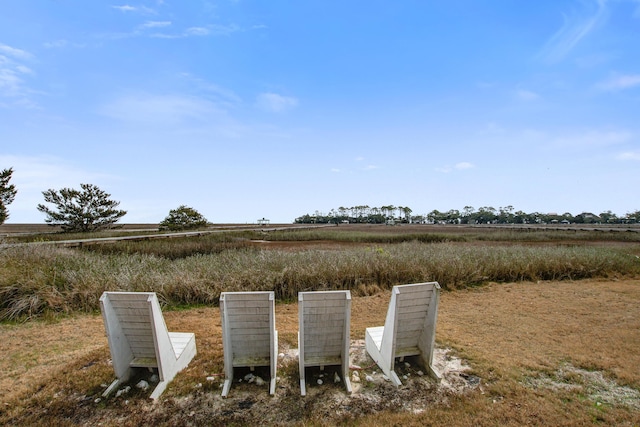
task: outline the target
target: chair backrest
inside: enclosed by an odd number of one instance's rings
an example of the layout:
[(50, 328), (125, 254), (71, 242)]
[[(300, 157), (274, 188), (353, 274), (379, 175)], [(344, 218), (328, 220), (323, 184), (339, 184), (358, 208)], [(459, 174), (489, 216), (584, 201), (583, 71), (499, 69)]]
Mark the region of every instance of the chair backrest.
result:
[(391, 299), (388, 309), (382, 340), (381, 351), (387, 353), (385, 359), (393, 362), (395, 358), (419, 354), (429, 355), (429, 363), (431, 359), (435, 340), (435, 329), (440, 285), (436, 282), (413, 284), (393, 286)]
[(314, 365), (335, 364), (345, 361), (348, 365), (349, 353), (350, 321), (351, 295), (349, 291), (318, 291), (316, 292), (299, 292), (299, 326), (300, 342), (299, 355), (303, 363), (308, 366)]
[[(117, 376), (123, 375), (129, 368), (133, 360), (155, 360), (159, 373), (160, 379), (163, 380), (163, 360), (170, 354), (175, 355), (158, 301), (156, 294), (151, 292), (104, 292), (100, 299), (104, 323), (106, 329), (114, 367)], [(170, 349), (170, 352), (160, 351), (160, 349)]]
[(223, 343), (225, 358), (225, 369), (235, 366), (253, 366), (252, 361), (258, 366), (267, 364), (275, 352), (275, 299), (273, 290), (262, 292), (222, 292), (220, 298), (220, 307), (223, 331)]

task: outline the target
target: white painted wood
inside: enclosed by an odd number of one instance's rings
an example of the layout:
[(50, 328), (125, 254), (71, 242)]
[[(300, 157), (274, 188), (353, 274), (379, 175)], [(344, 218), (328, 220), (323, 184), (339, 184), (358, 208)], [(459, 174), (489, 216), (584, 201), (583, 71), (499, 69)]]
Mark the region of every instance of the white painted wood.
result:
[(352, 392), (349, 371), (350, 322), (351, 300), (350, 291), (331, 291), (299, 292), (298, 297), (299, 319), (298, 345), (299, 349), (299, 366), (301, 395), (306, 396), (306, 390), (305, 367), (320, 366), (322, 370), (325, 366), (340, 365), (342, 378), (348, 393)]
[(131, 377), (133, 368), (157, 368), (160, 381), (150, 395), (150, 399), (157, 399), (177, 373), (186, 367), (196, 354), (195, 333), (168, 332), (156, 294), (148, 292), (104, 292), (100, 299), (101, 310), (111, 353), (116, 379), (102, 395), (106, 397), (121, 384), (125, 382)]
[(367, 351), (377, 364), (390, 379), (394, 385), (399, 386), (401, 382), (394, 370), (396, 358), (402, 358), (408, 356), (419, 356), (420, 363), (432, 377), (439, 381), (441, 377), (433, 367), (433, 352), (435, 344), (435, 334), (440, 287), (437, 282), (423, 283), (393, 286), (391, 297), (384, 326), (367, 328), (365, 332), (365, 343)]
[(222, 292), (220, 299), (220, 309), (222, 324), (225, 377), (222, 393), (223, 398), (228, 395), (233, 379), (235, 367), (248, 367), (252, 369), (257, 366), (269, 366), (271, 379), (270, 384), (270, 394), (274, 396), (275, 392), (277, 369), (277, 355), (278, 341), (275, 320), (275, 296), (273, 291), (264, 291), (260, 292)]

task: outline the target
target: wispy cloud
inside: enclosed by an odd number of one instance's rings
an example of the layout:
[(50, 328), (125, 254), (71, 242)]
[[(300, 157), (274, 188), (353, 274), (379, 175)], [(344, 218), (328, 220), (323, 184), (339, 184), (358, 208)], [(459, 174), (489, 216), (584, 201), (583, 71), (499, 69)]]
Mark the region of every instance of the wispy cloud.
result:
[(189, 73), (181, 73), (180, 77), (184, 79), (195, 91), (208, 99), (213, 100), (216, 104), (226, 108), (230, 108), (238, 106), (242, 101), (240, 97), (233, 91), (202, 79), (194, 76)]
[(218, 36), (227, 36), (237, 32), (243, 31), (242, 28), (234, 24), (223, 25), (194, 26), (183, 29), (178, 29), (170, 30), (174, 27), (172, 21), (148, 21), (137, 26), (133, 31), (126, 33), (113, 33), (104, 35), (104, 37), (114, 39), (120, 39), (134, 37), (146, 37), (162, 39), (179, 39), (191, 37)]
[(563, 15), (564, 22), (562, 26), (547, 42), (539, 54), (539, 58), (546, 62), (554, 63), (563, 60), (576, 46), (605, 20), (607, 16), (607, 0), (590, 0), (579, 3), (586, 6), (586, 10), (574, 11), (569, 15)]
[(518, 89), (515, 91), (515, 95), (519, 100), (526, 101), (534, 101), (540, 98), (540, 95), (532, 91), (524, 89)]
[(563, 148), (574, 148), (597, 147), (611, 146), (628, 142), (633, 138), (633, 133), (626, 131), (604, 131), (592, 130), (584, 132), (560, 137), (553, 140), (554, 145)]
[(471, 169), (475, 167), (476, 166), (469, 162), (459, 162), (452, 166), (448, 165), (441, 167), (434, 169), (438, 172), (445, 173), (450, 173), (455, 171), (459, 171)]
[(462, 170), (474, 168), (474, 166), (472, 163), (468, 162), (459, 162), (453, 167), (457, 170)]
[(618, 157), (619, 160), (630, 161), (628, 160), (635, 161), (640, 161), (640, 151), (628, 151), (630, 152), (625, 152), (620, 154)]
[(156, 11), (148, 7), (144, 6), (132, 6), (127, 4), (125, 5), (112, 5), (111, 7), (114, 9), (127, 13), (127, 12), (147, 14), (156, 14)]
[(166, 95), (132, 94), (120, 97), (103, 106), (100, 110), (102, 114), (112, 118), (128, 122), (134, 122), (163, 125), (173, 125), (192, 120), (203, 121), (225, 113), (213, 103), (202, 98), (180, 95)]
[(71, 42), (65, 39), (60, 39), (56, 40), (48, 41), (43, 43), (43, 46), (48, 49), (60, 49), (69, 47), (72, 48), (83, 48), (87, 46), (87, 44), (83, 43)]
[(29, 60), (33, 58), (33, 55), (27, 51), (16, 48), (0, 43), (0, 55), (6, 55), (6, 56), (21, 60)]
[(185, 35), (204, 36), (209, 35), (212, 31), (205, 27), (191, 27), (186, 29), (184, 33)]
[(26, 79), (35, 74), (31, 68), (24, 63), (35, 58), (29, 52), (0, 43), (0, 107), (13, 107), (34, 108), (38, 105), (31, 99), (34, 92), (28, 85)]
[(616, 91), (634, 88), (635, 87), (640, 86), (640, 74), (632, 74), (630, 75), (617, 75), (612, 77), (607, 80), (600, 83), (597, 86), (598, 89), (606, 91)]
[(161, 28), (171, 26), (171, 21), (147, 21), (139, 26), (139, 28), (143, 29), (154, 28)]
[(277, 113), (285, 112), (298, 106), (298, 100), (293, 97), (289, 97), (281, 95), (274, 93), (269, 92), (267, 93), (263, 93), (258, 95), (256, 101), (256, 106), (261, 109), (265, 111)]

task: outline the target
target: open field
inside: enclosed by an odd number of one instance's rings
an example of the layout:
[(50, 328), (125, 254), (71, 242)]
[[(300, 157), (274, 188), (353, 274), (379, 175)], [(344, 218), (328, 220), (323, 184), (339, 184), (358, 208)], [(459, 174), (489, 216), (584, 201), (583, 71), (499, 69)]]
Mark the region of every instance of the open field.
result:
[[(331, 230), (322, 231), (322, 239), (280, 237), (271, 234), (241, 235), (199, 243), (174, 241), (169, 246), (146, 242), (93, 250), (66, 249), (20, 250), (18, 258), (4, 250), (0, 292), (15, 291), (18, 285), (31, 288), (27, 302), (48, 296), (42, 311), (0, 325), (3, 356), (0, 360), (0, 424), (97, 425), (257, 425), (261, 424), (308, 425), (360, 424), (365, 425), (640, 425), (640, 306), (639, 243), (625, 233), (565, 234), (520, 233), (509, 241), (504, 234), (455, 229), (425, 233), (450, 237), (430, 243), (415, 241), (384, 243), (379, 235), (425, 234), (424, 229), (393, 227), (370, 229), (340, 227), (343, 237), (329, 235)], [(146, 393), (135, 388), (120, 397), (98, 398), (113, 376), (104, 329), (94, 299), (103, 289), (113, 290), (136, 284), (138, 290), (157, 290), (166, 304), (165, 317), (170, 330), (196, 332), (198, 353), (187, 369), (178, 375), (157, 404), (149, 403)], [(435, 275), (446, 290), (441, 297), (436, 339), (446, 380), (440, 386), (417, 373), (415, 365), (404, 368), (408, 378), (399, 390), (383, 380), (361, 348), (365, 327), (383, 325), (392, 284), (431, 280)], [(281, 296), (275, 311), (280, 340), (279, 383), (275, 398), (268, 395), (267, 387), (235, 383), (227, 400), (219, 397), (223, 366), (220, 319), (216, 298), (220, 290), (238, 290), (249, 285), (273, 289)], [(354, 295), (351, 324), (352, 364), (363, 380), (351, 396), (346, 396), (340, 384), (313, 385), (305, 399), (299, 396), (296, 349), (297, 305), (290, 302), (294, 284), (317, 289), (349, 287)], [(249, 277), (264, 277), (256, 286)]]
[[(640, 421), (640, 304), (640, 280), (611, 281), (592, 281), (496, 284), (476, 289), (443, 293), (436, 339), (440, 347), (448, 347), (472, 369), (462, 378), (480, 380), (476, 387), (472, 382), (456, 389), (439, 388), (430, 380), (415, 375), (398, 391), (383, 380), (364, 385), (349, 398), (339, 385), (313, 386), (307, 398), (299, 397), (296, 360), (280, 359), (277, 396), (269, 397), (267, 387), (235, 384), (227, 400), (219, 397), (223, 364), (219, 310), (211, 306), (164, 313), (170, 330), (195, 331), (199, 353), (188, 368), (176, 377), (157, 405), (149, 402), (141, 390), (95, 402), (114, 375), (108, 363), (109, 353), (101, 319), (96, 315), (79, 315), (57, 321), (0, 326), (0, 335), (5, 355), (0, 361), (0, 424), (98, 425), (130, 425), (153, 424), (182, 425), (240, 425), (356, 422), (369, 425), (637, 425)], [(353, 299), (352, 340), (363, 339), (365, 327), (384, 323), (388, 294)], [(276, 308), (281, 353), (296, 346), (297, 305), (280, 303)], [(365, 374), (374, 375), (375, 368), (364, 360)]]

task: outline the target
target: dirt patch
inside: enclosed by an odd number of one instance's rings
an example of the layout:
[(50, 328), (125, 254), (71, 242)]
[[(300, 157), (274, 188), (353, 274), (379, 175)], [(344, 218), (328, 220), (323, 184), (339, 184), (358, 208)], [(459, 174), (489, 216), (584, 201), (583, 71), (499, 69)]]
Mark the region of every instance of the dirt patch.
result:
[[(209, 377), (206, 384), (197, 384), (193, 392), (188, 396), (167, 401), (162, 406), (152, 407), (147, 419), (150, 423), (160, 422), (166, 414), (168, 404), (172, 413), (185, 414), (185, 419), (194, 424), (236, 425), (297, 424), (309, 419), (325, 420), (332, 423), (354, 420), (362, 416), (388, 410), (421, 413), (428, 407), (442, 401), (454, 393), (461, 393), (479, 386), (479, 378), (465, 374), (467, 367), (445, 349), (438, 350), (436, 356), (438, 368), (442, 370), (444, 381), (440, 384), (423, 374), (416, 364), (402, 362), (397, 370), (404, 384), (398, 389), (387, 380), (366, 353), (363, 341), (355, 341), (352, 347), (353, 375), (360, 379), (352, 383), (353, 391), (351, 395), (346, 394), (343, 382), (334, 368), (328, 366), (323, 372), (318, 369), (308, 371), (306, 396), (301, 398), (300, 393), (296, 350), (292, 349), (280, 355), (277, 388), (275, 396), (268, 396), (268, 383), (258, 385), (254, 376), (268, 378), (268, 372), (258, 369), (252, 374), (235, 379), (228, 398), (224, 399), (220, 396), (223, 378), (219, 377)], [(368, 365), (363, 370), (359, 365)]]
[(592, 401), (598, 406), (605, 404), (614, 406), (618, 405), (627, 407), (633, 410), (640, 410), (640, 391), (626, 386), (621, 386), (615, 381), (605, 377), (602, 371), (591, 371), (584, 369), (577, 368), (569, 363), (565, 363), (556, 371), (550, 375), (542, 374), (533, 378), (526, 378), (524, 383), (528, 386), (535, 388), (548, 388), (554, 390), (558, 390), (571, 391), (583, 396)]

